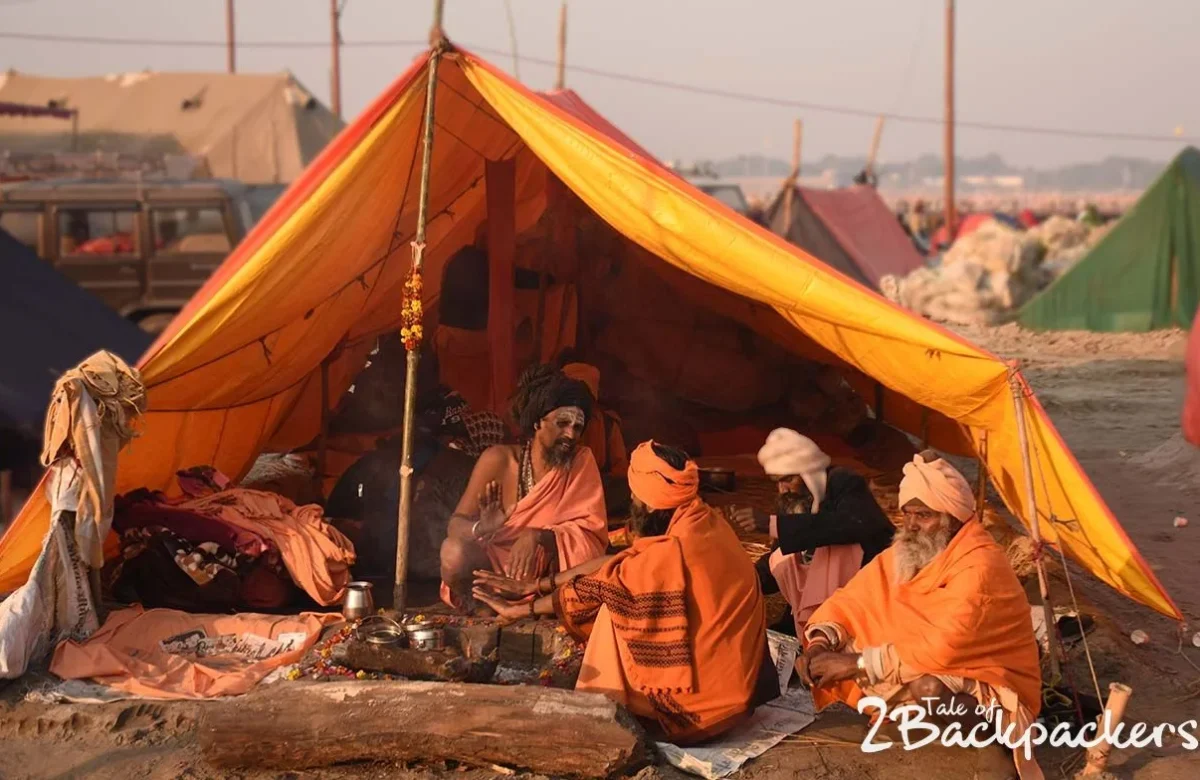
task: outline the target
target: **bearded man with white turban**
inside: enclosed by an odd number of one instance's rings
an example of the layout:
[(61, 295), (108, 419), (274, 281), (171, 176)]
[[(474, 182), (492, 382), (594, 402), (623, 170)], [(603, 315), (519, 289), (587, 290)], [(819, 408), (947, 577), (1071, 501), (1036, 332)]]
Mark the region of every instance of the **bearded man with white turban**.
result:
[[(990, 706), (1004, 728), (1013, 723), (1018, 738), (1036, 717), (1041, 704), (1039, 658), (1026, 596), (1003, 551), (975, 516), (975, 503), (969, 483), (951, 464), (931, 453), (919, 455), (906, 465), (898, 493), (904, 522), (893, 544), (815, 611), (804, 631), (805, 653), (796, 664), (803, 678), (813, 686), (814, 700), (820, 708), (838, 699), (854, 707), (863, 696), (879, 697), (891, 708), (907, 704), (926, 705), (927, 720), (940, 721), (943, 728), (955, 722), (964, 734), (981, 723), (976, 705)], [(1017, 768), (1022, 778), (1042, 777), (1037, 765), (1016, 752)]]
[(770, 533), (776, 547), (759, 565), (759, 577), (765, 593), (782, 592), (789, 603), (798, 635), (814, 610), (890, 544), (895, 529), (876, 502), (865, 478), (851, 470), (832, 466), (830, 458), (813, 441), (791, 429), (773, 430), (758, 455), (761, 466), (778, 487), (777, 513), (770, 515), (748, 508), (734, 510), (734, 522), (748, 533)]

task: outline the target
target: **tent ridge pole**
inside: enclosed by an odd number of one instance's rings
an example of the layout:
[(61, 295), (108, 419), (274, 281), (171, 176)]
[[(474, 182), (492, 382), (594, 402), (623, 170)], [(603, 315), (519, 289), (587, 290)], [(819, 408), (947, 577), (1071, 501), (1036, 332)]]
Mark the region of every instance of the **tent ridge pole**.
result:
[[(407, 597), (408, 545), (413, 494), (412, 475), (413, 432), (417, 394), (417, 381), (421, 339), (419, 335), (406, 342), (407, 352), (400, 479), (395, 576), (392, 609), (399, 613), (404, 612)], [(442, 29), (444, 0), (434, 0), (434, 14), (430, 37), (430, 49), (424, 116), (422, 161), (416, 230), (412, 246), (411, 277), (419, 281), (424, 258), (434, 127), (434, 114), (439, 60), (449, 45)], [(419, 286), (417, 300), (419, 304)]]
[(1033, 557), (1035, 564), (1046, 625), (1048, 656), (1054, 685), (1062, 678), (1058, 654), (1057, 630), (1049, 594), (1048, 580), (1042, 553), (1044, 547), (1041, 535), (1040, 522), (1037, 509), (1024, 401), (1026, 384), (1020, 372), (1018, 363), (1014, 361), (1009, 363), (1008, 378), (1012, 392), (1023, 466), (1023, 474), (1028, 505), (1029, 525), (1034, 547)]

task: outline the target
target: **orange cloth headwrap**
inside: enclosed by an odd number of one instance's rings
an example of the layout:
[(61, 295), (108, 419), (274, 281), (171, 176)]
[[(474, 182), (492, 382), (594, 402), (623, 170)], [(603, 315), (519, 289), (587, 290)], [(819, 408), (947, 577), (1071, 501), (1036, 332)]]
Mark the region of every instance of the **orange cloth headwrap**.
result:
[(912, 462), (903, 467), (903, 477), (899, 487), (899, 506), (903, 506), (915, 497), (935, 511), (946, 513), (965, 523), (975, 515), (975, 499), (970, 485), (962, 475), (947, 461), (940, 459), (927, 463), (917, 454)]
[(639, 445), (631, 454), (628, 476), (631, 493), (652, 510), (674, 509), (687, 503), (696, 498), (699, 487), (699, 477), (697, 465), (693, 460), (688, 460), (684, 468), (679, 471), (656, 455), (652, 449), (653, 441), (647, 441)]
[(599, 400), (599, 392), (600, 374), (599, 369), (594, 366), (583, 363), (572, 363), (563, 366), (561, 370), (564, 375), (571, 379), (584, 382), (592, 393), (594, 399)]

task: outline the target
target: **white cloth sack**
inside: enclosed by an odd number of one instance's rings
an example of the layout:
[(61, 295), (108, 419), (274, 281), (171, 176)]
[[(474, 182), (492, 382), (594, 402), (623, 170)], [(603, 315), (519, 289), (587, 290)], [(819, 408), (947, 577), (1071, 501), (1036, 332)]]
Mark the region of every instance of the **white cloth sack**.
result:
[(78, 550), (74, 528), (69, 528), (62, 512), (75, 510), (78, 502), (78, 475), (74, 461), (63, 459), (52, 465), (47, 491), (52, 507), (50, 528), (43, 541), (42, 549), (33, 567), (28, 581), (0, 604), (0, 680), (20, 677), (32, 663), (40, 662), (59, 642), (69, 638), (81, 641), (89, 636), (100, 626), (90, 588), (87, 567)]

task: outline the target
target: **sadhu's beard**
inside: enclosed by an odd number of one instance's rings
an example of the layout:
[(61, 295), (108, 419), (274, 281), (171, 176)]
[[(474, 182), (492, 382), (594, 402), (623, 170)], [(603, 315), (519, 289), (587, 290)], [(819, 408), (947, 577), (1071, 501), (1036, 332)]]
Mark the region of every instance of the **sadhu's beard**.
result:
[(630, 506), (629, 529), (631, 533), (638, 537), (645, 537), (664, 535), (674, 514), (674, 510), (653, 510), (639, 502), (635, 501)]
[(804, 514), (810, 512), (811, 502), (811, 497), (807, 495), (796, 492), (788, 492), (780, 495), (777, 502), (778, 514), (788, 515), (793, 514)]
[(576, 450), (576, 440), (566, 437), (560, 437), (551, 445), (542, 449), (547, 464), (552, 468), (562, 468), (570, 464)]
[(915, 576), (949, 545), (950, 541), (962, 526), (962, 523), (946, 513), (937, 528), (930, 532), (912, 531), (901, 529), (896, 533), (893, 544), (895, 550), (896, 578), (898, 583), (908, 582)]

